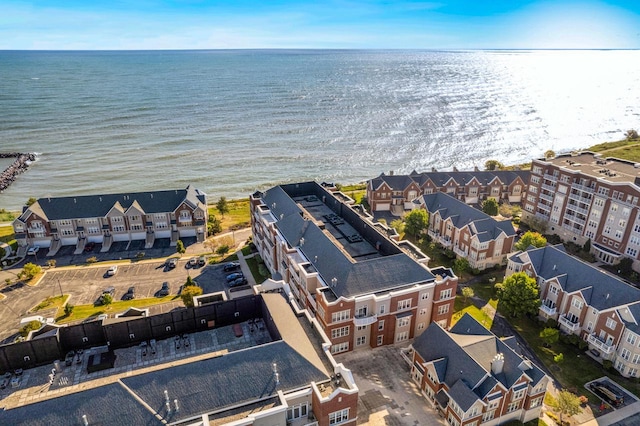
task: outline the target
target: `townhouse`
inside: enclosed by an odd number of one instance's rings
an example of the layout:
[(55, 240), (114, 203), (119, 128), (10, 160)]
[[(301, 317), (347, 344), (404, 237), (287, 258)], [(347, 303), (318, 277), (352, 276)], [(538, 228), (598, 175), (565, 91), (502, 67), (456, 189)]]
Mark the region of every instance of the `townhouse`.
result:
[(451, 426), (473, 426), (484, 425), (491, 426), (516, 421), (524, 423), (539, 417), (547, 387), (550, 379), (536, 364), (521, 354), (513, 336), (499, 339), (466, 313), (448, 332), (437, 323), (431, 324), (424, 333), (417, 337), (407, 352), (411, 367), (411, 377), (429, 403), (436, 408)]
[(353, 200), (343, 194), (330, 190), (315, 182), (301, 183), (275, 186), (263, 192), (256, 192), (250, 198), (253, 241), (274, 279), (283, 279), (288, 285), (296, 304), (312, 313), (331, 342), (331, 353), (339, 353), (366, 347), (376, 347), (409, 340), (422, 333), (433, 320), (445, 328), (450, 324), (458, 279), (449, 268), (428, 269), (428, 258), (412, 245), (407, 251), (386, 236), (381, 224), (375, 224), (352, 206)]
[(506, 262), (506, 257), (512, 250), (516, 233), (510, 220), (498, 221), (481, 211), (445, 193), (438, 192), (418, 198), (415, 203), (429, 213), (428, 235), (445, 247), (451, 250), (458, 256), (468, 259), (470, 266), (480, 270)]
[(526, 199), (523, 203), (523, 220), (538, 220), (547, 227), (546, 232), (557, 234), (565, 241), (571, 241), (581, 245), (590, 240), (591, 250), (600, 261), (613, 265), (625, 256), (634, 260), (634, 269), (640, 270), (640, 211), (638, 207), (640, 196), (640, 164), (613, 158), (605, 158), (591, 152), (571, 153), (553, 158), (533, 160), (531, 174)]
[(14, 220), (13, 227), (20, 246), (37, 246), (41, 248), (48, 248), (48, 255), (53, 255), (63, 246), (76, 245), (76, 253), (81, 253), (88, 242), (102, 244), (102, 251), (108, 251), (112, 243), (139, 240), (145, 240), (145, 248), (151, 248), (157, 238), (169, 238), (173, 246), (179, 238), (196, 237), (198, 241), (204, 241), (207, 234), (207, 222), (208, 216), (206, 194), (191, 185), (184, 189), (147, 192), (48, 198), (40, 198), (33, 204), (25, 208), (20, 216)]
[(407, 175), (383, 174), (367, 182), (367, 200), (371, 208), (372, 213), (379, 211), (389, 211), (392, 215), (401, 216), (412, 208), (412, 201), (422, 195), (426, 195), (438, 192), (445, 192), (458, 199), (468, 204), (479, 204), (487, 198), (495, 198), (498, 202), (521, 203), (529, 178), (529, 171), (481, 171), (477, 169), (473, 171), (431, 172), (418, 173), (414, 171)]
[(629, 377), (639, 377), (638, 372), (640, 365), (640, 290), (601, 270), (587, 263), (566, 253), (562, 245), (539, 248), (515, 253), (508, 258), (506, 276), (521, 271), (536, 279), (539, 286), (542, 303), (539, 309), (539, 315), (544, 318), (557, 320), (561, 331), (568, 334), (575, 334), (588, 343), (588, 355), (599, 361), (610, 360), (622, 376)]

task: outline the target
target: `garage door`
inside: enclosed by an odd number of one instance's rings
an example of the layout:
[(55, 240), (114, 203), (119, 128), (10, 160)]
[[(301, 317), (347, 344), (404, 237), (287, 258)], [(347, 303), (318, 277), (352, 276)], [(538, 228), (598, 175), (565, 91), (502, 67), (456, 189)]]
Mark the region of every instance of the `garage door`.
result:
[(129, 241), (129, 235), (126, 233), (122, 233), (124, 234), (113, 234), (113, 241), (117, 242), (128, 241)]
[(97, 243), (102, 243), (103, 241), (103, 235), (99, 235), (95, 236), (91, 236), (87, 237), (88, 242)]
[(72, 245), (76, 245), (77, 243), (77, 237), (69, 237), (65, 238), (61, 238), (61, 244), (64, 246)]
[(155, 233), (155, 237), (158, 238), (170, 238), (171, 234), (171, 231), (169, 230), (165, 231), (156, 231)]
[(188, 229), (182, 230), (182, 228), (179, 232), (180, 237), (194, 237), (196, 236), (196, 232), (195, 229)]
[(146, 237), (146, 232), (138, 232), (136, 233), (132, 233), (131, 236), (131, 240), (144, 240)]
[(376, 210), (379, 211), (389, 211), (390, 209), (390, 203), (379, 203), (381, 204), (377, 204), (377, 206)]

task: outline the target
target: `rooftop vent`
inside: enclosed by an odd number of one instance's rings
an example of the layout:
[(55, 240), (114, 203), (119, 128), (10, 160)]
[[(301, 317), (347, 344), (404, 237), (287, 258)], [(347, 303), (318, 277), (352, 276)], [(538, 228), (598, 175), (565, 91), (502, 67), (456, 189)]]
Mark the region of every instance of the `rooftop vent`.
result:
[(495, 375), (499, 374), (503, 372), (504, 362), (504, 357), (502, 353), (497, 353), (493, 359), (492, 358), (491, 365), (492, 373)]

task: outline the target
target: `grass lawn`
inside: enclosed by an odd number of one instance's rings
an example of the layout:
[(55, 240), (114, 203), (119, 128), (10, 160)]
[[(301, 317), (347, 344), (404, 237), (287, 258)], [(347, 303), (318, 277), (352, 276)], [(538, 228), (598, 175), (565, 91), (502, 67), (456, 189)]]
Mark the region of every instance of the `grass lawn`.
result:
[(106, 306), (89, 304), (85, 305), (75, 305), (71, 316), (66, 316), (59, 310), (60, 315), (56, 316), (56, 323), (62, 324), (74, 321), (82, 320), (102, 314), (108, 314), (121, 312), (130, 307), (141, 308), (145, 308), (154, 305), (170, 302), (180, 298), (176, 295), (171, 295), (163, 297), (153, 298), (136, 299), (125, 301), (112, 302), (111, 304)]
[(254, 278), (257, 284), (259, 284), (266, 280), (266, 279), (271, 278), (271, 274), (268, 271), (259, 255), (254, 256), (254, 257), (246, 259), (246, 262), (249, 267)]
[(469, 298), (465, 303), (463, 296), (457, 296), (455, 302), (454, 308), (455, 312), (452, 317), (452, 326), (466, 313), (470, 314), (474, 318), (487, 329), (491, 329), (493, 323), (493, 319), (484, 308), (482, 309), (475, 306)]
[(10, 222), (14, 220), (20, 213), (18, 212), (11, 212), (7, 211), (4, 209), (0, 209), (0, 222)]
[(37, 312), (41, 310), (56, 308), (60, 308), (64, 306), (65, 303), (69, 296), (70, 295), (62, 295), (60, 296), (48, 297), (41, 302), (33, 308), (32, 307), (31, 312)]
[(213, 215), (221, 220), (222, 232), (228, 232), (234, 227), (235, 229), (244, 228), (250, 226), (250, 216), (249, 201), (248, 197), (243, 199), (235, 200), (229, 200), (227, 202), (229, 210), (223, 217), (214, 205), (209, 206), (209, 215)]
[(13, 241), (15, 241), (15, 237), (13, 227), (9, 225), (4, 225), (6, 226), (0, 226), (0, 242), (4, 242), (9, 244)]
[(417, 242), (410, 239), (410, 241), (420, 248), (422, 252), (430, 258), (429, 265), (434, 265), (443, 266), (449, 268), (452, 266), (455, 259), (452, 259), (444, 255), (445, 249), (440, 246), (434, 242), (427, 242), (425, 238)]
[(640, 140), (636, 139), (634, 140), (625, 140), (603, 143), (592, 146), (587, 150), (601, 153), (606, 157), (613, 157), (638, 162), (640, 161)]

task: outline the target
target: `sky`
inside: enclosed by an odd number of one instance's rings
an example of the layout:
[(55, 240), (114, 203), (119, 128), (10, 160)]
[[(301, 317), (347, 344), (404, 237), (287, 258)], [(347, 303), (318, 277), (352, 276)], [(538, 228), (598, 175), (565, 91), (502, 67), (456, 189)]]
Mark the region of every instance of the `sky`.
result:
[(202, 0), (36, 0), (32, 1), (2, 0), (0, 7), (0, 50), (89, 50), (298, 48), (391, 49), (640, 49), (640, 0), (589, 1), (575, 0), (458, 0), (454, 1), (368, 0), (230, 0), (224, 1)]

